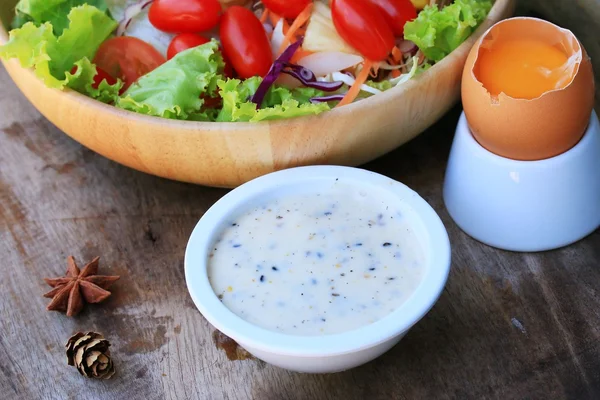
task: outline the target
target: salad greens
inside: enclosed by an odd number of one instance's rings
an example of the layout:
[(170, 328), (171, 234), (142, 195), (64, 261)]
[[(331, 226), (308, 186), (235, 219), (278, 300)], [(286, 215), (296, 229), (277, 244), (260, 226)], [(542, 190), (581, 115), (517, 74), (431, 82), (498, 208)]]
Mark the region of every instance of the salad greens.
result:
[(263, 102), (263, 108), (257, 110), (257, 105), (248, 99), (256, 92), (262, 80), (259, 76), (244, 80), (232, 79), (226, 81), (220, 80), (218, 86), (220, 90), (219, 94), (223, 100), (223, 106), (216, 120), (220, 122), (254, 122), (316, 114), (329, 110), (330, 106), (326, 103), (312, 104), (310, 98), (323, 95), (320, 91), (310, 88), (301, 88), (290, 90), (280, 86), (271, 86)]
[(21, 0), (16, 7), (16, 17), (13, 23), (13, 28), (20, 28), (27, 22), (33, 22), (38, 25), (49, 21), (53, 27), (54, 34), (60, 36), (69, 25), (68, 15), (72, 8), (86, 4), (93, 6), (103, 12), (107, 12), (107, 6), (104, 0)]
[(172, 59), (141, 78), (128, 89), (116, 103), (117, 107), (144, 114), (173, 119), (187, 119), (201, 109), (204, 102), (201, 98), (202, 94), (214, 95), (217, 87), (217, 81), (221, 76), (224, 66), (223, 58), (218, 51), (218, 44), (214, 40), (204, 45), (187, 50), (179, 54)]
[[(58, 36), (53, 33), (53, 26), (48, 21), (37, 26), (33, 22), (28, 22), (20, 28), (11, 31), (6, 45), (0, 47), (0, 58), (17, 58), (24, 68), (33, 68), (36, 75), (50, 88), (62, 89), (69, 87), (89, 96), (104, 101), (109, 101), (117, 95), (123, 84), (108, 85), (105, 80), (96, 90), (92, 87), (93, 79), (96, 74), (96, 67), (90, 62), (101, 44), (109, 37), (116, 27), (117, 23), (105, 13), (95, 7), (87, 5), (83, 5), (71, 9), (67, 17), (69, 24)], [(77, 70), (72, 72), (75, 65)]]
[[(126, 110), (169, 119), (226, 122), (254, 122), (318, 114), (328, 110), (352, 87), (362, 87), (357, 99), (365, 98), (405, 82), (443, 58), (465, 41), (485, 18), (492, 7), (493, 0), (456, 0), (444, 7), (426, 6), (416, 19), (404, 25), (404, 38), (397, 39), (408, 46), (406, 51), (395, 48), (391, 58), (381, 63), (380, 73), (376, 79), (356, 82), (354, 76), (364, 63), (332, 69), (330, 73), (316, 77), (311, 70), (291, 62), (292, 56), (301, 46), (302, 37), (298, 36), (288, 49), (294, 48), (285, 61), (278, 60), (283, 67), (295, 73), (300, 86), (292, 89), (273, 83), (278, 76), (254, 77), (242, 80), (226, 77), (225, 65), (218, 42), (214, 39), (207, 43), (181, 52), (152, 71), (142, 76), (122, 94), (123, 82), (110, 84), (98, 78), (98, 70), (93, 61), (101, 45), (118, 31), (123, 32), (134, 19), (146, 23), (150, 30), (155, 30), (147, 20), (148, 7), (140, 6), (136, 0), (19, 0), (8, 43), (0, 47), (0, 58), (17, 58), (24, 68), (30, 68), (48, 87), (58, 89), (70, 88), (90, 97)], [(312, 23), (308, 23), (306, 38), (309, 34), (322, 46), (329, 43), (338, 44), (321, 51), (326, 64), (340, 64), (335, 58), (340, 43), (348, 47), (339, 36), (333, 42), (317, 32), (335, 32), (328, 3), (323, 0), (316, 0)], [(274, 53), (283, 41), (283, 30), (274, 29), (271, 39)], [(115, 4), (119, 6), (124, 18), (119, 23), (110, 16)], [(157, 48), (158, 39), (150, 35), (145, 39)], [(133, 7), (143, 14), (125, 16)], [(173, 36), (156, 30), (163, 39)], [(276, 26), (284, 26), (280, 19)]]
[(425, 56), (434, 61), (439, 61), (454, 50), (465, 41), (486, 17), (492, 7), (492, 0), (455, 0), (455, 2), (441, 9), (437, 7), (427, 6), (419, 13), (417, 19), (406, 24), (404, 28), (405, 38), (415, 43)]
[[(265, 120), (287, 118), (318, 113), (331, 109), (327, 104), (312, 105), (309, 98), (322, 94), (319, 90), (303, 88), (291, 90), (278, 86), (271, 87), (263, 103), (263, 108), (257, 110), (257, 105), (248, 100), (256, 91), (262, 80), (259, 76), (241, 81), (237, 79), (227, 79), (223, 76), (224, 62), (218, 50), (218, 43), (214, 40), (203, 45), (181, 52), (172, 59), (141, 78), (124, 93), (116, 102), (117, 107), (144, 114), (173, 119), (214, 120), (218, 122), (256, 122)], [(201, 96), (213, 97), (217, 92), (224, 102), (218, 114), (203, 109), (204, 101)]]

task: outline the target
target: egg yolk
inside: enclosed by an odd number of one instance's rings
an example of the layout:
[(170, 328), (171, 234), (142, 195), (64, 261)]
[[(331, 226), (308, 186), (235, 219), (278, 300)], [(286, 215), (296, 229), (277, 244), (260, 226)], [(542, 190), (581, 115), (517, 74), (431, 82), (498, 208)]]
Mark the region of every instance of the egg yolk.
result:
[(565, 79), (566, 69), (568, 65), (568, 58), (566, 54), (556, 47), (535, 39), (521, 39), (517, 40), (505, 40), (494, 43), (492, 49), (486, 49), (482, 47), (478, 62), (478, 79), (492, 96), (496, 96), (502, 92), (513, 98), (532, 99), (540, 96), (547, 91), (563, 88), (570, 79)]

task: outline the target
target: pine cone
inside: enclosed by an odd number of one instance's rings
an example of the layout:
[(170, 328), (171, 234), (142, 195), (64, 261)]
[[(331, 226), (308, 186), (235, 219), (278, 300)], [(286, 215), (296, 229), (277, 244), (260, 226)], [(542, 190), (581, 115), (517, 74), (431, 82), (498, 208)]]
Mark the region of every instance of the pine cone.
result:
[(66, 352), (68, 365), (75, 366), (82, 375), (89, 378), (104, 379), (109, 379), (115, 374), (115, 369), (109, 351), (110, 344), (101, 334), (93, 332), (82, 333), (78, 332), (69, 339), (66, 345)]

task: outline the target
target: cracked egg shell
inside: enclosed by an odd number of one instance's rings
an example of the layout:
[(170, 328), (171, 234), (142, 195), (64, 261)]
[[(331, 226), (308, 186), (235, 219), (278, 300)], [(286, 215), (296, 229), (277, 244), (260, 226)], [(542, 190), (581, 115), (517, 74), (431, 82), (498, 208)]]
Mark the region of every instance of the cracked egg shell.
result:
[[(493, 153), (508, 158), (519, 160), (541, 160), (561, 154), (576, 145), (586, 131), (594, 103), (594, 80), (591, 62), (583, 47), (571, 31), (559, 27), (549, 22), (537, 18), (519, 17), (500, 21), (489, 29), (473, 46), (468, 57), (463, 71), (462, 84), (462, 101), (466, 117), (475, 139), (485, 148)], [(521, 38), (540, 40), (565, 52), (569, 63), (565, 72), (567, 75), (561, 87), (547, 91), (534, 99), (513, 98), (502, 92), (493, 97), (478, 78), (480, 54), (484, 51), (493, 51), (494, 44), (504, 40), (517, 40)]]

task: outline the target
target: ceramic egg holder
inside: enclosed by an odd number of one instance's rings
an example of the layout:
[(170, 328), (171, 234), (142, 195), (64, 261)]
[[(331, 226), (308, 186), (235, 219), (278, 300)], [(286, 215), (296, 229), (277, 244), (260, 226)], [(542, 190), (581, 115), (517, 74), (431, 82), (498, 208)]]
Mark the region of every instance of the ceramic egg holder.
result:
[(533, 252), (559, 248), (580, 240), (600, 227), (600, 126), (597, 115), (593, 110), (586, 132), (580, 141), (569, 150), (554, 157), (537, 161), (519, 161), (499, 156), (482, 147), (474, 138), (464, 113), (459, 120), (447, 168), (444, 186), (444, 200), (449, 213), (460, 228), (475, 239), (494, 247), (512, 251)]

